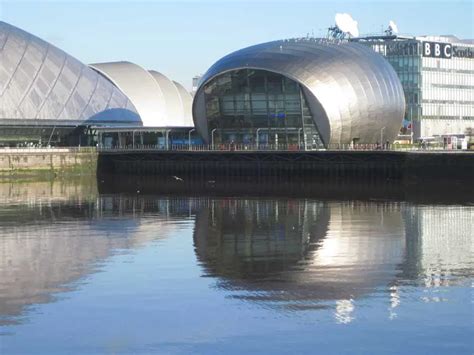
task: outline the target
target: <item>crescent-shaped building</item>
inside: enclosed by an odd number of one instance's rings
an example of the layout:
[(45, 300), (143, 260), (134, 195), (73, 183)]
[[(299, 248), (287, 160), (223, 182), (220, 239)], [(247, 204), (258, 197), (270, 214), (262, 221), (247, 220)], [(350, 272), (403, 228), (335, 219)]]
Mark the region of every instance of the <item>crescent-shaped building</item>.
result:
[(217, 61), (202, 77), (193, 102), (193, 118), (197, 130), (208, 143), (232, 142), (266, 144), (301, 144), (307, 149), (328, 147), (334, 144), (371, 143), (394, 140), (401, 126), (405, 110), (405, 102), (403, 88), (394, 69), (382, 56), (362, 45), (346, 41), (310, 38), (306, 39), (283, 40), (260, 44), (236, 51)]
[(0, 22), (0, 118), (2, 124), (75, 126), (87, 124), (118, 124), (141, 125), (141, 120), (134, 106), (127, 96), (118, 88), (84, 64), (60, 49), (33, 35), (4, 22)]

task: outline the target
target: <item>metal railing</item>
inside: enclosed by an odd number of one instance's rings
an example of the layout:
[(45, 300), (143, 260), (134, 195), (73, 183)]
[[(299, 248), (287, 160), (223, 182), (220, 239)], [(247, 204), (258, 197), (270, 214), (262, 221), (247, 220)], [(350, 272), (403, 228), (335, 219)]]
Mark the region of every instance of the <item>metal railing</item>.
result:
[(73, 153), (93, 153), (97, 152), (97, 147), (0, 147), (0, 154), (26, 153)]
[[(325, 148), (319, 147), (305, 147), (304, 145), (292, 144), (246, 144), (222, 143), (224, 144), (204, 145), (172, 144), (167, 147), (164, 145), (133, 145), (111, 146), (100, 146), (96, 149), (100, 151), (176, 151), (191, 151), (222, 152), (226, 151), (249, 152), (260, 151), (264, 152), (275, 151), (287, 152), (304, 151), (460, 151), (460, 148), (441, 144), (437, 145), (423, 145), (377, 144), (331, 144)], [(474, 149), (473, 145), (470, 150)]]
[[(239, 144), (225, 143), (227, 144), (201, 145), (177, 144), (172, 144), (167, 147), (164, 145), (133, 145), (111, 146), (83, 147), (0, 147), (0, 154), (5, 153), (11, 154), (14, 153), (70, 153), (74, 152), (79, 153), (89, 153), (115, 151), (170, 151), (174, 152), (178, 151), (215, 152), (233, 151), (240, 152), (252, 152), (259, 151), (263, 152), (278, 151), (282, 152), (311, 151), (447, 151), (465, 151), (467, 150), (442, 144), (432, 145), (426, 145), (374, 144), (331, 144), (325, 148), (319, 147), (306, 147), (302, 145), (294, 144)], [(474, 151), (474, 145), (471, 144), (469, 151)]]

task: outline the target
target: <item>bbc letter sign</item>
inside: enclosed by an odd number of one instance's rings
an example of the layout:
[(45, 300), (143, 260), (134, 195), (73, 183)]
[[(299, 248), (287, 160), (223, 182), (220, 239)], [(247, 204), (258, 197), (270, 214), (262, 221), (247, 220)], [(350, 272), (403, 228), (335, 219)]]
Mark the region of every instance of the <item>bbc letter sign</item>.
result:
[(453, 53), (452, 50), (452, 45), (448, 43), (426, 42), (422, 42), (423, 48), (422, 52), (424, 57), (430, 57), (447, 59), (451, 59)]

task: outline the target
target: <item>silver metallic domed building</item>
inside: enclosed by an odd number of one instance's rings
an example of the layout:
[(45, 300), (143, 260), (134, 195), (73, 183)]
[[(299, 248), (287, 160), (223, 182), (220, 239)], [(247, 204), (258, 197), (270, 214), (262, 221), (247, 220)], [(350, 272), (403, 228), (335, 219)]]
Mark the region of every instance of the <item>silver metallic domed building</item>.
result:
[(265, 144), (303, 144), (307, 149), (327, 147), (331, 144), (375, 143), (381, 140), (393, 141), (401, 126), (405, 110), (405, 101), (402, 86), (394, 70), (384, 58), (370, 49), (357, 43), (320, 39), (296, 39), (270, 42), (249, 47), (227, 55), (214, 64), (202, 77), (193, 102), (193, 117), (196, 128), (207, 142), (235, 142)]
[(58, 48), (29, 33), (6, 23), (0, 21), (0, 120), (4, 123), (18, 124), (59, 125), (77, 125), (99, 123), (113, 123), (141, 125), (141, 120), (135, 108), (127, 96), (106, 79), (79, 61)]

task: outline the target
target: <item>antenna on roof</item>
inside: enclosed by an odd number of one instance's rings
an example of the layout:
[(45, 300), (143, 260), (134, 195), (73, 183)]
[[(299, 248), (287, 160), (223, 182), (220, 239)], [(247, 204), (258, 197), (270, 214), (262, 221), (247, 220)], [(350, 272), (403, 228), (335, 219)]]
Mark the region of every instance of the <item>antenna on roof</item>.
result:
[(389, 23), (387, 30), (385, 30), (385, 33), (388, 35), (397, 35), (399, 32), (398, 28), (396, 24), (393, 20), (390, 20)]
[(344, 13), (337, 13), (335, 16), (335, 26), (328, 28), (328, 37), (336, 39), (343, 39), (347, 37), (359, 37), (358, 22), (353, 19), (350, 14)]

